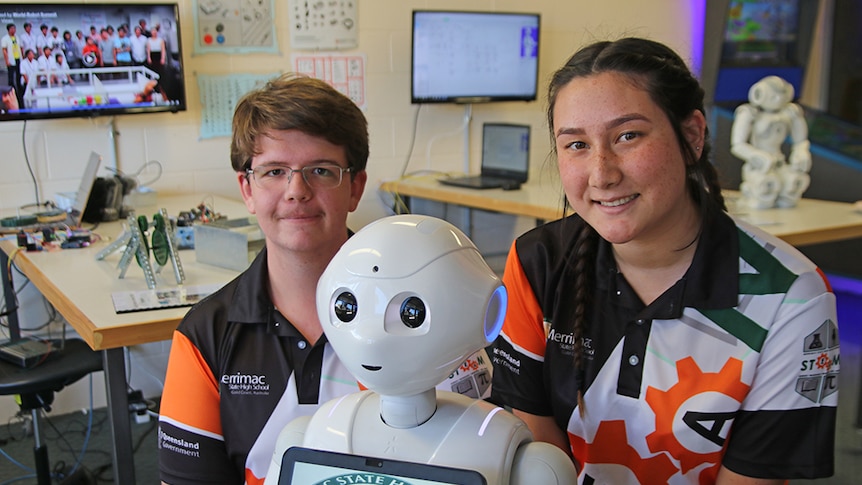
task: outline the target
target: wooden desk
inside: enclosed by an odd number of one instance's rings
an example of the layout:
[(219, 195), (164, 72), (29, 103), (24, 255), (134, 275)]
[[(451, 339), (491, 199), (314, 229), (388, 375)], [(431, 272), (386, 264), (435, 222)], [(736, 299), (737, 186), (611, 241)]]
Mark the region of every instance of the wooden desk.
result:
[(458, 205), (470, 208), (534, 218), (538, 221), (554, 220), (563, 216), (563, 193), (558, 181), (550, 177), (532, 176), (531, 181), (522, 185), (520, 190), (484, 189), (473, 189), (450, 186), (441, 184), (437, 181), (439, 175), (421, 175), (385, 182), (380, 185), (379, 190), (401, 197), (413, 197)]
[[(524, 184), (520, 190), (505, 191), (501, 189), (488, 189), (480, 190), (448, 186), (439, 183), (436, 176), (424, 175), (381, 183), (379, 190), (401, 197), (414, 197), (476, 209), (534, 218), (538, 221), (552, 220), (563, 216), (562, 193), (559, 183), (548, 177)], [(855, 211), (853, 204), (802, 198), (797, 207), (789, 209), (748, 210), (738, 207), (739, 192), (735, 191), (724, 191), (729, 211), (735, 217), (755, 225), (795, 246), (799, 246), (862, 237), (862, 213)]]
[[(135, 484), (127, 390), (124, 347), (169, 339), (188, 308), (182, 308), (115, 314), (110, 293), (117, 291), (147, 290), (147, 285), (142, 271), (133, 261), (123, 279), (119, 279), (117, 266), (123, 251), (117, 251), (98, 262), (95, 255), (123, 233), (123, 220), (111, 223), (102, 223), (95, 232), (108, 239), (98, 242), (87, 248), (32, 252), (18, 251), (15, 237), (0, 240), (0, 261), (5, 269), (9, 258), (94, 350), (102, 351), (107, 395), (109, 420), (113, 430), (113, 470), (116, 484)], [(240, 201), (196, 195), (192, 196), (159, 197), (156, 207), (139, 209), (138, 214), (151, 215), (164, 206), (172, 217), (204, 201), (216, 211), (231, 218), (248, 216), (245, 205)], [(236, 271), (203, 264), (197, 264), (194, 251), (179, 251), (186, 279), (184, 285), (224, 284), (236, 276)], [(157, 288), (178, 286), (170, 267), (166, 267), (156, 278)], [(7, 275), (4, 270), (3, 280), (7, 303), (15, 299)], [(9, 318), (18, 319), (13, 311)]]

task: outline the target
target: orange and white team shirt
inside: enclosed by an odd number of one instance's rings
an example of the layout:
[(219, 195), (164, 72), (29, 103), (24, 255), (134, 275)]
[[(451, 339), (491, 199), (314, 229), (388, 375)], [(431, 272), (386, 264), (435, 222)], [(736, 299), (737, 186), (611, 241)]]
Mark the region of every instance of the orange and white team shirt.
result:
[[(600, 240), (588, 326), (582, 337), (583, 373), (574, 367), (572, 248), (583, 221), (577, 215), (534, 229), (516, 240), (509, 255), (504, 279), (510, 298), (504, 330), (493, 348), (494, 378), (492, 400), (537, 415), (553, 416), (560, 427), (567, 430), (573, 455), (580, 466), (580, 483), (644, 484), (649, 483), (691, 484), (712, 483), (721, 465), (743, 475), (765, 478), (811, 478), (832, 475), (834, 438), (840, 356), (834, 294), (820, 271), (798, 251), (774, 237), (722, 214), (705, 224), (692, 265), (681, 280), (646, 307), (616, 269), (608, 242)], [(584, 388), (584, 410), (577, 409), (577, 391)]]

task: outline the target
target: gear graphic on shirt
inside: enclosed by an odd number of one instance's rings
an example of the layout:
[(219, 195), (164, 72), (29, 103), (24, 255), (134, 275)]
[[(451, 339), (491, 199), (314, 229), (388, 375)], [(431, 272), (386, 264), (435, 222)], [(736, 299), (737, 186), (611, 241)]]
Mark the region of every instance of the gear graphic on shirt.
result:
[[(715, 464), (704, 470), (707, 474), (716, 475), (724, 449), (724, 439), (719, 434), (724, 424), (734, 416), (736, 409), (723, 413), (699, 413), (696, 408), (686, 409), (685, 413), (679, 412), (692, 398), (705, 393), (719, 393), (741, 403), (751, 387), (741, 381), (742, 369), (742, 361), (731, 357), (718, 373), (704, 373), (691, 356), (676, 362), (678, 382), (665, 391), (648, 386), (645, 399), (656, 415), (656, 430), (646, 437), (648, 447), (652, 452), (666, 451), (680, 463), (682, 474), (706, 463)], [(721, 448), (716, 451), (704, 453), (689, 449), (681, 443), (674, 433), (674, 420), (678, 417), (686, 422), (686, 426)], [(700, 417), (704, 418), (703, 423), (713, 419), (713, 429), (708, 429), (700, 424)], [(689, 420), (690, 415), (695, 417)]]
[(830, 371), (833, 363), (829, 357), (826, 353), (821, 353), (818, 357), (816, 361), (816, 365), (818, 369), (824, 369), (824, 368)]
[(594, 465), (607, 464), (617, 464), (627, 467), (637, 478), (639, 483), (664, 483), (678, 471), (676, 467), (666, 455), (659, 454), (646, 458), (641, 457), (636, 449), (631, 446), (628, 442), (625, 422), (621, 420), (601, 421), (591, 444), (587, 444), (583, 438), (569, 434), (573, 452), (576, 457), (588, 457), (586, 462)]

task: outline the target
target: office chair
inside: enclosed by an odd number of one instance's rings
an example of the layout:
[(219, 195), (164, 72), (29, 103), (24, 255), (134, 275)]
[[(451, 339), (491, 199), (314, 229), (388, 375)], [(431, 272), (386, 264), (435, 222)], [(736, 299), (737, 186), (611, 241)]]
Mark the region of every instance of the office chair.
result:
[(35, 467), (38, 485), (50, 485), (51, 479), (47, 447), (42, 441), (40, 430), (39, 409), (49, 411), (54, 399), (54, 393), (90, 374), (103, 369), (101, 354), (92, 350), (86, 342), (78, 338), (52, 341), (56, 349), (44, 362), (28, 368), (0, 360), (0, 395), (20, 395), (19, 405), (22, 411), (31, 411), (33, 426)]

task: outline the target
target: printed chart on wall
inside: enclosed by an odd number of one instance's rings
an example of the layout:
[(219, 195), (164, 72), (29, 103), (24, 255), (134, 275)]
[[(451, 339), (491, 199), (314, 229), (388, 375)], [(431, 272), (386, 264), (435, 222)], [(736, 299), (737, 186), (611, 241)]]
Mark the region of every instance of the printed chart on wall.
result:
[(358, 46), (357, 0), (288, 0), (290, 42), (291, 48), (295, 50), (339, 50), (355, 48)]
[(294, 72), (302, 73), (315, 78), (325, 81), (355, 102), (360, 109), (365, 110), (366, 106), (365, 79), (365, 68), (366, 58), (364, 54), (353, 54), (349, 55), (317, 53), (315, 54), (292, 54), (291, 58)]
[(193, 0), (195, 31), (194, 49), (196, 53), (214, 53), (277, 52), (277, 41), (275, 33), (275, 11), (274, 0)]
[(201, 139), (217, 137), (230, 136), (233, 113), (236, 104), (245, 93), (262, 86), (269, 80), (276, 77), (279, 73), (269, 74), (240, 74), (216, 75), (198, 74), (197, 76), (202, 108), (200, 134)]

